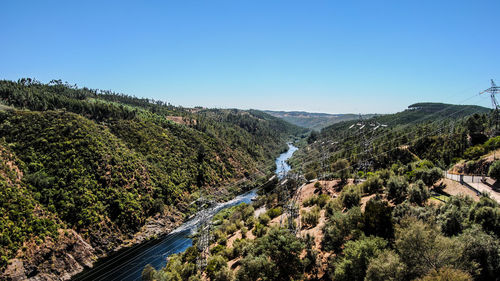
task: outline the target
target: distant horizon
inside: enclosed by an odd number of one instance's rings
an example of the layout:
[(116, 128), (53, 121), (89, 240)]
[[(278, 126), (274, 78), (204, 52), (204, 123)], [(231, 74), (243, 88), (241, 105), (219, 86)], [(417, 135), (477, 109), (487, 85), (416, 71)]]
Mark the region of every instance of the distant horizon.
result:
[(464, 102), (490, 107), (489, 96), (468, 98), (489, 87), (491, 78), (500, 83), (500, 58), (497, 13), (500, 8), (500, 1), (487, 0), (471, 1), (369, 1), (351, 2), (279, 0), (246, 2), (217, 0), (196, 2), (184, 1), (169, 1), (140, 3), (133, 1), (28, 1), (3, 2), (4, 15), (0, 18), (5, 43), (0, 45), (0, 78), (14, 80), (20, 77), (35, 77), (43, 81), (59, 79), (92, 88), (109, 89), (131, 95), (147, 97), (189, 107), (200, 105), (212, 108), (259, 108), (339, 114), (380, 112), (389, 113), (400, 111), (410, 104), (421, 101), (430, 101), (457, 104)]
[[(163, 102), (171, 104), (173, 106), (185, 108), (194, 108), (199, 107), (209, 109), (228, 109), (251, 110), (267, 111), (282, 112), (300, 112), (316, 114), (341, 115), (346, 115), (350, 114), (359, 115), (359, 114), (364, 115), (380, 115), (393, 114), (407, 109), (411, 105), (417, 103), (441, 103), (445, 104), (466, 105), (474, 105), (481, 106), (487, 108), (491, 107), (486, 105), (480, 104), (459, 104), (436, 101), (416, 101), (409, 104), (398, 110), (390, 112), (354, 112), (350, 111), (342, 112), (324, 112), (301, 110), (303, 109), (296, 110), (260, 108), (255, 108), (249, 107), (245, 108), (241, 107), (234, 107), (230, 106), (226, 107), (220, 106), (207, 106), (199, 104), (200, 105), (190, 105), (176, 104), (168, 100), (159, 99), (146, 96), (133, 95), (126, 93), (122, 92), (118, 92), (111, 89), (103, 89), (91, 87), (85, 85), (81, 85), (60, 79), (63, 83), (67, 83), (69, 85), (75, 85), (79, 88), (83, 88), (85, 87), (89, 89), (96, 90), (110, 91), (116, 94), (122, 94), (138, 98), (145, 98)], [(42, 81), (34, 77), (21, 77), (17, 79), (10, 79), (0, 78), (0, 80), (8, 80), (16, 82), (21, 79), (26, 78), (33, 79), (41, 83), (46, 84), (53, 80), (60, 80), (58, 79), (51, 79), (48, 81)], [(485, 96), (489, 98), (489, 94)]]

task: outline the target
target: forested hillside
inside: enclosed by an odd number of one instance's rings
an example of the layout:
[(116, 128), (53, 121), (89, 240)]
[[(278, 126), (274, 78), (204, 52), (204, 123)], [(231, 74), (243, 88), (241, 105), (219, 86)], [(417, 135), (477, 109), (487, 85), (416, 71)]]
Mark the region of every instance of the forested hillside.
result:
[(494, 117), (483, 107), (424, 103), (410, 106), (409, 110), (397, 114), (337, 124), (324, 129), (318, 134), (312, 134), (294, 157), (294, 167), (285, 180), (261, 190), (261, 195), (252, 205), (242, 204), (220, 213), (211, 221), (214, 227), (206, 267), (196, 265), (201, 256), (195, 246), (182, 253), (170, 256), (167, 265), (159, 271), (148, 265), (143, 272), (143, 280), (210, 280), (214, 281), (247, 280), (323, 280), (345, 281), (416, 280), (422, 281), (453, 280), (500, 280), (500, 204), (487, 194), (472, 192), (466, 185), (443, 179), (443, 170), (461, 160), (471, 166), (489, 156), (489, 175), (498, 181), (500, 177), (500, 162), (488, 154), (500, 148), (500, 137), (496, 135)]
[[(201, 194), (237, 192), (253, 183), (244, 183), (244, 179), (257, 179), (271, 173), (274, 167), (273, 158), (286, 147), (286, 142), (290, 137), (304, 133), (305, 130), (258, 111), (195, 109), (175, 107), (163, 102), (137, 98), (111, 92), (81, 88), (57, 81), (44, 84), (32, 79), (22, 79), (17, 82), (0, 80), (0, 148), (2, 163), (0, 174), (2, 212), (0, 246), (0, 268), (4, 271), (10, 259), (17, 257), (25, 262), (24, 267), (25, 274), (62, 274), (64, 269), (37, 268), (37, 261), (28, 257), (30, 240), (42, 241), (48, 236), (59, 240), (58, 229), (73, 229), (100, 255), (112, 250), (139, 230), (147, 218), (157, 214), (167, 217), (174, 213), (182, 212), (186, 215), (193, 211), (187, 204)], [(44, 259), (56, 259), (55, 254)]]
[(307, 146), (294, 155), (292, 162), (307, 172), (316, 172), (320, 166), (329, 167), (337, 160), (344, 159), (348, 161), (351, 167), (360, 170), (365, 170), (364, 164), (368, 161), (372, 170), (389, 167), (395, 163), (409, 161), (416, 156), (422, 159), (427, 159), (436, 163), (439, 167), (444, 168), (454, 162), (454, 158), (461, 157), (469, 146), (484, 142), (492, 132), (493, 122), (489, 114), (489, 109), (483, 107), (471, 105), (454, 105), (435, 103), (419, 103), (409, 106), (407, 110), (394, 114), (377, 116), (369, 119), (361, 119), (338, 123), (325, 128), (318, 133), (313, 131), (309, 137)]

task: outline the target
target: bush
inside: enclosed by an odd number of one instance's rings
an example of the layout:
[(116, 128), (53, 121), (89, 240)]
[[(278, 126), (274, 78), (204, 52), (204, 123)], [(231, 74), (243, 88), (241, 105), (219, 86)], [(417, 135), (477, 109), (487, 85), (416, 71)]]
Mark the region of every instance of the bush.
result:
[(317, 198), (317, 205), (321, 208), (322, 208), (330, 201), (330, 197), (326, 194), (320, 194)]
[(490, 166), (489, 170), (488, 175), (492, 178), (496, 180), (499, 180), (500, 178), (500, 161), (496, 161)]
[(383, 201), (377, 196), (374, 198), (372, 198), (366, 203), (364, 215), (364, 230), (366, 235), (373, 235), (382, 237), (388, 239), (392, 239), (394, 234), (393, 224), (392, 219), (392, 210), (387, 201)]
[(317, 200), (317, 195), (313, 195), (309, 197), (307, 197), (307, 198), (303, 200), (303, 205), (304, 207), (308, 207), (316, 204)]
[(312, 171), (307, 172), (305, 175), (304, 175), (307, 181), (310, 181), (316, 178), (317, 176), (316, 172)]
[(383, 180), (378, 176), (370, 176), (366, 181), (361, 184), (361, 189), (362, 187), (363, 192), (367, 193), (372, 194), (380, 190), (383, 186)]
[(388, 200), (392, 200), (396, 203), (401, 203), (405, 199), (407, 192), (408, 186), (409, 186), (408, 182), (404, 179), (404, 177), (399, 176), (395, 176), (390, 178), (388, 182), (386, 192)]
[(339, 197), (342, 203), (345, 208), (349, 209), (356, 206), (359, 206), (361, 197), (360, 198), (360, 193), (358, 188), (355, 186), (350, 185), (341, 192), (340, 197)]
[(256, 237), (261, 237), (265, 235), (267, 231), (267, 229), (265, 225), (258, 223), (257, 223), (254, 228), (252, 232)]
[(271, 219), (268, 214), (263, 213), (265, 214), (262, 214), (258, 217), (259, 221), (259, 223), (265, 226), (269, 223)]
[(318, 180), (314, 185), (315, 189), (317, 190), (322, 188), (322, 186), (320, 182)]
[(282, 214), (282, 207), (277, 207), (275, 208), (270, 209), (265, 213), (272, 219), (274, 218), (277, 217)]
[(253, 228), (256, 222), (256, 221), (255, 217), (252, 216), (248, 218), (245, 222), (245, 226), (251, 229), (252, 228)]
[(315, 227), (318, 224), (320, 215), (320, 208), (317, 206), (315, 206), (308, 212), (304, 210), (301, 211), (301, 221), (303, 226), (311, 227)]
[(387, 245), (387, 241), (378, 237), (365, 237), (357, 241), (350, 241), (345, 244), (344, 255), (341, 259), (334, 259), (331, 268), (334, 269), (330, 274), (331, 279), (338, 281), (364, 280), (369, 262), (380, 254)]
[(225, 258), (219, 255), (216, 255), (209, 258), (207, 264), (206, 271), (211, 280), (214, 280), (217, 273), (225, 268), (227, 268), (227, 262)]
[(398, 255), (394, 251), (390, 250), (385, 250), (375, 258), (371, 260), (367, 268), (365, 280), (368, 281), (375, 281), (398, 280), (404, 280), (404, 274), (406, 267), (404, 263), (402, 263)]
[(342, 203), (339, 198), (334, 198), (336, 199), (329, 200), (329, 201), (326, 206), (326, 216), (330, 216), (334, 214), (336, 212), (341, 211), (343, 207)]
[(443, 177), (443, 172), (440, 168), (436, 167), (430, 169), (426, 168), (419, 168), (412, 171), (414, 176), (412, 177), (414, 181), (421, 179), (427, 186), (432, 186), (436, 182)]
[(470, 274), (461, 270), (450, 267), (443, 267), (438, 270), (434, 269), (428, 274), (422, 278), (416, 280), (419, 281), (445, 281), (449, 280), (458, 281), (467, 281), (472, 280), (472, 278)]
[(485, 154), (485, 150), (483, 146), (481, 145), (475, 145), (477, 146), (469, 147), (464, 153), (464, 157), (466, 157), (468, 159), (476, 159)]
[(213, 255), (215, 255), (219, 253), (225, 249), (226, 248), (222, 245), (216, 245), (216, 246), (210, 249), (210, 253)]
[(363, 215), (359, 207), (354, 207), (345, 214), (339, 211), (335, 211), (329, 218), (326, 222), (323, 228), (324, 237), (322, 243), (323, 248), (328, 251), (340, 251), (340, 248), (348, 238), (352, 239), (356, 239), (362, 235), (363, 223)]
[(230, 235), (236, 232), (237, 230), (238, 229), (236, 224), (234, 223), (230, 223), (232, 224), (227, 225), (225, 228), (226, 233)]
[(423, 205), (425, 202), (430, 197), (430, 193), (427, 187), (423, 181), (421, 180), (420, 180), (415, 183), (411, 185), (409, 190), (408, 193), (408, 200), (412, 203), (418, 204), (419, 205)]

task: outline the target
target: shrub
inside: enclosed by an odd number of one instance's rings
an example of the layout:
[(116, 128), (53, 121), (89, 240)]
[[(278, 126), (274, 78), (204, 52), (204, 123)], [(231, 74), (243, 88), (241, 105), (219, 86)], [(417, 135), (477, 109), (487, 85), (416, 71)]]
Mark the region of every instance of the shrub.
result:
[(304, 198), (303, 205), (304, 207), (308, 207), (316, 204), (317, 200), (317, 195), (313, 195), (309, 197), (308, 196), (305, 200)]
[(343, 207), (342, 203), (339, 198), (334, 198), (336, 199), (329, 200), (329, 201), (326, 206), (326, 215), (329, 216), (334, 214), (335, 212), (340, 211), (341, 211)]
[(406, 267), (404, 263), (402, 263), (398, 255), (394, 251), (390, 250), (384, 250), (375, 258), (371, 260), (367, 268), (365, 280), (368, 281), (374, 281), (397, 280), (404, 280), (404, 274)]
[(317, 198), (317, 205), (321, 208), (322, 208), (330, 201), (330, 197), (326, 194), (320, 194)]
[(237, 230), (238, 229), (236, 224), (232, 223), (232, 224), (227, 225), (225, 229), (226, 233), (230, 235), (236, 232)]
[(304, 226), (310, 227), (314, 227), (318, 224), (320, 215), (320, 208), (317, 206), (315, 206), (308, 212), (304, 210), (301, 211), (301, 221)]
[(331, 279), (338, 281), (359, 280), (364, 280), (369, 262), (380, 254), (387, 245), (387, 241), (378, 237), (365, 237), (357, 241), (348, 241), (345, 245), (343, 258), (337, 259), (332, 259), (333, 263), (331, 267), (335, 269), (330, 274)]
[(227, 267), (227, 262), (225, 258), (219, 255), (216, 255), (209, 258), (207, 264), (206, 271), (211, 280), (214, 280), (215, 278), (216, 273)]
[(225, 247), (224, 246), (219, 244), (220, 245), (217, 245), (210, 249), (210, 253), (213, 255), (215, 255), (219, 253), (225, 249)]
[(310, 171), (306, 173), (305, 176), (306, 180), (309, 181), (310, 181), (316, 178), (317, 176), (316, 172), (312, 171)]
[(277, 217), (282, 214), (282, 207), (277, 207), (275, 208), (270, 209), (265, 213), (272, 219), (274, 218)]
[(259, 219), (259, 223), (266, 226), (269, 222), (272, 219), (268, 216), (270, 215), (265, 214), (261, 214), (258, 218)]
[(472, 278), (470, 274), (461, 270), (450, 267), (443, 267), (438, 270), (434, 269), (431, 271), (425, 276), (422, 278), (416, 280), (419, 281), (439, 281), (444, 280), (463, 281), (467, 281), (472, 280)]
[(323, 228), (324, 237), (322, 243), (325, 250), (330, 251), (340, 251), (340, 248), (348, 238), (355, 239), (361, 236), (362, 232), (361, 230), (363, 227), (363, 215), (359, 207), (354, 207), (345, 214), (339, 211), (335, 211), (329, 218), (325, 224)]
[(345, 208), (349, 209), (356, 206), (359, 206), (360, 202), (360, 193), (357, 187), (352, 185), (346, 188), (341, 192), (340, 197), (339, 197), (342, 203)]
[(485, 150), (483, 146), (481, 145), (475, 145), (477, 146), (470, 147), (464, 152), (464, 156), (468, 159), (476, 159), (485, 154)]
[(252, 232), (255, 236), (260, 237), (264, 236), (267, 231), (267, 230), (266, 226), (260, 223), (257, 223), (254, 228)]
[(372, 194), (380, 190), (383, 186), (383, 180), (378, 176), (370, 176), (366, 181), (361, 184), (363, 192), (367, 193)]
[(249, 228), (253, 228), (254, 224), (255, 226), (256, 221), (255, 217), (252, 216), (248, 218), (247, 219), (245, 222), (245, 226)]
[(397, 203), (401, 203), (405, 199), (407, 192), (408, 187), (408, 183), (404, 178), (404, 177), (399, 176), (395, 176), (390, 178), (388, 182), (386, 191), (387, 197), (389, 200), (393, 200)]
[(391, 208), (386, 201), (380, 200), (377, 195), (375, 198), (372, 198), (366, 203), (364, 215), (364, 230), (367, 235), (373, 235), (382, 237), (388, 239), (392, 239), (394, 234), (393, 224), (392, 219), (392, 212)]
[(408, 193), (408, 199), (411, 203), (415, 203), (419, 205), (423, 205), (427, 200), (430, 196), (430, 192), (425, 184), (422, 180), (420, 180), (415, 183), (411, 185), (409, 190)]
[(493, 178), (493, 179), (498, 180), (500, 179), (500, 161), (496, 161), (490, 166), (489, 170), (488, 175)]
[(315, 189), (317, 190), (322, 188), (322, 186), (320, 182), (318, 180), (314, 185)]

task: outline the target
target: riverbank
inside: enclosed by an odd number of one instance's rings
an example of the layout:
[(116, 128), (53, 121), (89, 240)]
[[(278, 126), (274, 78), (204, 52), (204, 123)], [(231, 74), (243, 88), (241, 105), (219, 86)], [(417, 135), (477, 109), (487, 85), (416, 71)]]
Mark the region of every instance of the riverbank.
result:
[[(158, 269), (164, 267), (166, 263), (166, 259), (169, 255), (185, 251), (192, 243), (191, 236), (198, 227), (200, 218), (196, 216), (194, 218), (182, 223), (177, 228), (169, 230), (169, 234), (160, 235), (158, 238), (149, 240), (145, 239), (143, 243), (137, 244), (129, 248), (124, 248), (106, 258), (99, 260), (92, 269), (87, 269), (81, 273), (75, 276), (72, 280), (84, 281), (91, 280), (139, 280), (144, 267), (149, 264)], [(251, 203), (251, 200), (257, 196), (255, 189), (235, 197), (235, 198), (229, 201), (217, 204), (209, 211), (212, 216), (223, 209), (243, 203)], [(281, 154), (276, 160), (276, 164), (284, 160), (284, 165), (277, 165), (278, 168), (277, 173), (281, 172), (280, 168), (285, 167), (287, 172), (290, 168), (285, 161), (290, 157), (297, 148), (289, 143), (289, 148), (286, 152)], [(145, 229), (151, 233), (157, 233), (157, 229), (153, 225), (161, 226), (163, 222), (153, 221)], [(137, 239), (131, 242), (136, 242), (140, 240)]]

